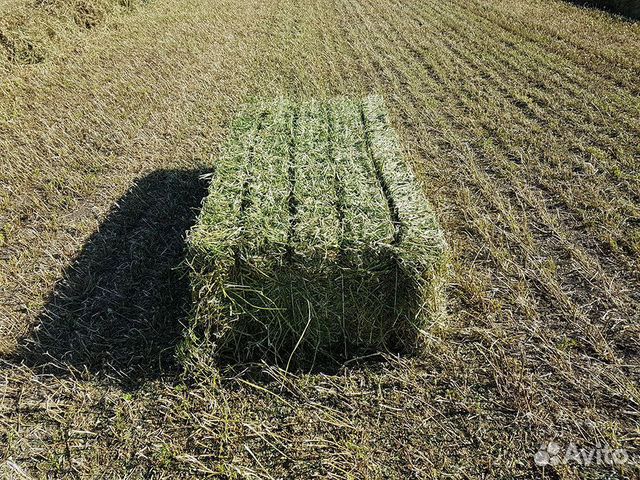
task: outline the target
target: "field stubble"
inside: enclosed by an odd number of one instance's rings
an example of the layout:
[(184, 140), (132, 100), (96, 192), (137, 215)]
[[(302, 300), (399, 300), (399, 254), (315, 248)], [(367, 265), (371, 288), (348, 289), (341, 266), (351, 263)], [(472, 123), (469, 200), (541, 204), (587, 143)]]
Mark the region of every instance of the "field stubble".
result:
[[(33, 475), (215, 475), (355, 478), (454, 476), (539, 477), (532, 459), (541, 442), (553, 440), (631, 448), (638, 443), (640, 192), (639, 25), (556, 1), (318, 0), (310, 2), (226, 1), (216, 2), (156, 0), (125, 16), (110, 19), (84, 37), (80, 52), (67, 48), (35, 65), (2, 64), (0, 92), (0, 183), (0, 351), (3, 355), (0, 385), (0, 452), (5, 472), (23, 470)], [(184, 250), (182, 233), (193, 219), (203, 186), (200, 175), (211, 170), (228, 120), (239, 104), (253, 96), (319, 97), (369, 94), (372, 90), (385, 96), (396, 128), (446, 232), (452, 255), (448, 328), (433, 332), (423, 358), (380, 357), (354, 361), (330, 371), (288, 373), (266, 364), (232, 368), (208, 384), (183, 383), (173, 358), (187, 302), (175, 269)], [(545, 469), (551, 477), (572, 478), (639, 475), (636, 467), (562, 465)]]

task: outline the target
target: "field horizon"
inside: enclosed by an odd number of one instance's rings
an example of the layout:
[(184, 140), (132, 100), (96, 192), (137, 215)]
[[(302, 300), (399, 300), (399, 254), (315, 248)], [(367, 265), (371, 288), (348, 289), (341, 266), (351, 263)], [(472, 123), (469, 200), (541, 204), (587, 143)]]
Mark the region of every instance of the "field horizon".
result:
[[(640, 22), (560, 0), (311, 0), (262, 0), (40, 1), (6, 0), (0, 7), (0, 80), (0, 477), (5, 478), (532, 478), (638, 478), (640, 474), (640, 57)], [(185, 234), (196, 220), (231, 120), (241, 106), (254, 98), (327, 99), (338, 96), (358, 98), (373, 94), (383, 96), (404, 151), (445, 233), (451, 263), (447, 279), (447, 322), (430, 331), (423, 355), (376, 354), (310, 369), (286, 370), (270, 362), (223, 364), (209, 379), (195, 381), (184, 373), (175, 357), (193, 301), (185, 271)], [(626, 461), (573, 460), (560, 457), (571, 444), (592, 453), (605, 447), (626, 453)]]

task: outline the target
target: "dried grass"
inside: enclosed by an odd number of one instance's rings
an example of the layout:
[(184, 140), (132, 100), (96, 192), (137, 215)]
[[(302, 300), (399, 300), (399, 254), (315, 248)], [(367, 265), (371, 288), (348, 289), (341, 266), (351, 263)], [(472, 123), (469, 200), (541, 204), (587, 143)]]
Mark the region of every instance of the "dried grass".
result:
[(84, 31), (93, 29), (101, 24), (107, 16), (132, 9), (135, 4), (127, 0), (36, 0), (32, 1), (20, 1), (4, 6), (0, 20), (0, 67), (8, 68), (12, 64), (22, 65), (42, 63), (49, 56), (58, 54), (70, 44), (78, 42)]

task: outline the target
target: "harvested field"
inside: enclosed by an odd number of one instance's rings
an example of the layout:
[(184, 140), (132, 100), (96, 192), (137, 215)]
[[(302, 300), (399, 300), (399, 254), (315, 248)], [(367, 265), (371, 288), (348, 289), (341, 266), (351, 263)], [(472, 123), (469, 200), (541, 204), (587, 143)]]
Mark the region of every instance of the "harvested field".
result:
[(446, 271), (444, 236), (417, 180), (403, 159), (382, 98), (372, 96), (360, 101), (344, 99), (321, 102), (262, 101), (245, 108), (235, 121), (225, 148), (217, 159), (210, 191), (188, 241), (188, 258), (194, 295), (194, 309), (183, 350), (186, 363), (195, 368), (208, 356), (227, 353), (242, 361), (269, 358), (288, 368), (292, 360), (313, 365), (323, 357), (348, 359), (358, 355), (387, 350), (409, 352), (419, 350), (425, 330), (441, 323), (444, 312), (443, 288)]
[[(607, 444), (637, 458), (640, 393), (640, 170), (640, 24), (557, 0), (313, 0), (309, 1), (153, 0), (124, 15), (106, 16), (98, 28), (69, 30), (56, 53), (34, 64), (17, 64), (0, 56), (0, 471), (4, 477), (81, 477), (364, 478), (632, 478), (640, 476), (638, 464), (535, 464), (534, 454), (549, 441), (586, 448)], [(183, 376), (175, 355), (191, 305), (189, 285), (178, 269), (185, 257), (184, 231), (193, 226), (233, 116), (250, 98), (357, 98), (373, 93), (383, 96), (405, 152), (446, 235), (451, 259), (447, 326), (429, 334), (424, 357), (382, 354), (312, 370), (285, 371), (268, 363), (226, 368), (206, 382), (191, 382)]]
[(127, 0), (2, 0), (0, 7), (0, 73), (17, 65), (25, 65), (41, 63), (52, 57), (71, 53), (70, 49), (75, 48), (74, 53), (78, 53), (78, 48), (83, 42), (89, 31), (98, 27), (108, 19), (114, 19), (123, 14), (131, 11), (137, 3)]

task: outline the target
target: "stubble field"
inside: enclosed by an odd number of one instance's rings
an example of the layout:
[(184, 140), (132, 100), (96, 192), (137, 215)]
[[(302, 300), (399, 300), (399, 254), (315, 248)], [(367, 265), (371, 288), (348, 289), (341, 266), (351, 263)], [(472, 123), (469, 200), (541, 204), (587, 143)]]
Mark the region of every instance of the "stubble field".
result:
[[(382, 0), (246, 1), (156, 0), (108, 9), (94, 26), (60, 19), (55, 35), (33, 36), (38, 61), (18, 62), (4, 41), (0, 51), (0, 476), (73, 477), (388, 478), (626, 478), (640, 475), (639, 465), (535, 466), (534, 455), (544, 442), (623, 448), (638, 459), (640, 395), (640, 24), (555, 0)], [(286, 372), (269, 363), (227, 367), (209, 383), (193, 383), (183, 376), (174, 358), (190, 302), (189, 284), (179, 268), (184, 255), (184, 232), (193, 224), (232, 114), (249, 98), (360, 96), (372, 93), (384, 95), (395, 128), (445, 231), (450, 248), (447, 326), (432, 332), (423, 357), (374, 356), (306, 372)]]

